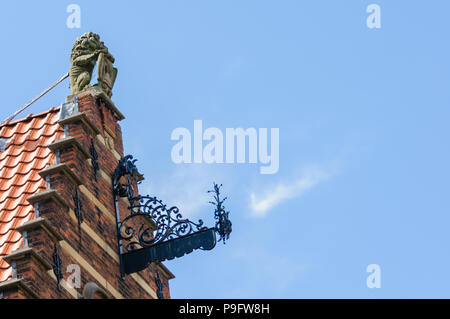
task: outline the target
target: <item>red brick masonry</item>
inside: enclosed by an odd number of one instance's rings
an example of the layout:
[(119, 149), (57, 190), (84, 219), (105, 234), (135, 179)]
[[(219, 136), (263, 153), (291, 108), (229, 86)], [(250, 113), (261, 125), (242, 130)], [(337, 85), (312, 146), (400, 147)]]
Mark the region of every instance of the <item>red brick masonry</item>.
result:
[[(92, 91), (78, 95), (79, 112), (59, 121), (60, 108), (56, 108), (9, 123), (0, 127), (0, 137), (7, 145), (0, 153), (0, 298), (84, 298), (94, 297), (121, 298), (156, 298), (157, 287), (155, 281), (158, 272), (162, 283), (164, 298), (170, 298), (168, 280), (174, 277), (162, 264), (152, 265), (139, 273), (120, 278), (111, 179), (119, 158), (123, 155), (122, 133), (118, 121), (124, 118), (109, 99)], [(55, 244), (62, 262), (63, 279), (59, 290), (57, 280), (52, 270)], [(72, 278), (73, 268), (67, 268), (70, 264), (79, 265), (81, 272), (81, 287), (71, 288), (68, 283)], [(89, 150), (93, 142), (98, 156), (99, 170), (95, 181), (91, 157)], [(82, 222), (79, 228), (73, 196), (78, 192), (82, 205)], [(120, 199), (119, 210), (124, 215), (127, 210), (128, 200)]]

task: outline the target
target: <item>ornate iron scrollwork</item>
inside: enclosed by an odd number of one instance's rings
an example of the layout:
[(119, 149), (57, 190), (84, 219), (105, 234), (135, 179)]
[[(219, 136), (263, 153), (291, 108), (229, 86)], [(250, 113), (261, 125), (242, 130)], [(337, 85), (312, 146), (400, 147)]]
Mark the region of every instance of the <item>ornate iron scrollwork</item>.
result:
[[(183, 217), (176, 206), (168, 207), (160, 200), (153, 196), (134, 196), (133, 181), (139, 183), (138, 178), (142, 177), (135, 165), (136, 160), (130, 155), (121, 158), (113, 174), (113, 192), (115, 203), (118, 244), (120, 254), (121, 270), (122, 275), (142, 270), (152, 262), (159, 262), (183, 256), (197, 249), (209, 250), (215, 247), (216, 241), (215, 233), (217, 232), (223, 242), (228, 239), (231, 232), (231, 223), (228, 217), (229, 213), (224, 210), (223, 202), (227, 199), (220, 199), (220, 186), (214, 183), (214, 190), (210, 191), (214, 193), (215, 202), (210, 202), (216, 207), (214, 216), (217, 221), (214, 228), (208, 228), (203, 225), (203, 221), (193, 222)], [(129, 201), (128, 214), (121, 218), (118, 206), (118, 197), (127, 197)]]
[(93, 168), (94, 176), (95, 181), (97, 181), (97, 173), (99, 169), (98, 157), (98, 153), (96, 151), (93, 138), (92, 140), (91, 138), (91, 145), (89, 150), (92, 158), (92, 164)]
[(58, 250), (56, 242), (54, 245), (53, 262), (53, 272), (55, 275), (57, 279), (57, 288), (59, 289), (61, 288), (60, 283), (63, 278), (62, 269), (62, 262), (60, 256), (59, 258)]
[[(121, 239), (130, 241), (126, 247), (127, 251), (133, 250), (139, 247), (151, 246), (164, 241), (186, 236), (195, 232), (206, 229), (203, 225), (202, 219), (195, 223), (182, 217), (178, 208), (174, 206), (169, 208), (160, 200), (155, 197), (147, 196), (138, 196), (130, 199), (130, 204), (129, 209), (131, 213), (120, 222), (119, 226)], [(147, 217), (156, 224), (156, 230), (153, 223), (142, 223), (137, 230), (133, 223), (139, 217)]]

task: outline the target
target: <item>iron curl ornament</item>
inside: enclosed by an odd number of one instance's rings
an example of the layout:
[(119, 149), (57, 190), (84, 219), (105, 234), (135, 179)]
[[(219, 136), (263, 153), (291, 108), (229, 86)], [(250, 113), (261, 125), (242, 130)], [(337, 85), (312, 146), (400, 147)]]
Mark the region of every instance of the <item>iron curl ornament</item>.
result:
[[(208, 250), (213, 249), (216, 244), (216, 232), (220, 236), (218, 241), (228, 240), (231, 232), (231, 222), (223, 204), (227, 197), (220, 199), (220, 189), (221, 185), (213, 184), (214, 189), (208, 192), (214, 193), (214, 202), (209, 202), (215, 206), (214, 218), (216, 219), (215, 227), (207, 228), (201, 219), (196, 222), (191, 221), (183, 217), (176, 206), (168, 206), (155, 196), (136, 196), (133, 186), (138, 184), (144, 177), (139, 173), (135, 164), (136, 160), (130, 154), (121, 158), (113, 174), (112, 183), (115, 206), (118, 246), (120, 257), (120, 269), (122, 276), (139, 271), (147, 267), (151, 262), (160, 262), (183, 256), (197, 249)], [(119, 210), (118, 202), (120, 197), (128, 197), (129, 204), (127, 212), (123, 214)]]

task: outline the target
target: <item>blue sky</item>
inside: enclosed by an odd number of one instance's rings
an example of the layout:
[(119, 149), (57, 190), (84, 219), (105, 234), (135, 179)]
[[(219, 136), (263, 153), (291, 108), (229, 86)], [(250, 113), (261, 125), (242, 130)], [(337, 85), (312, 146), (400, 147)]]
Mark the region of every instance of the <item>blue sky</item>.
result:
[[(87, 30), (99, 33), (115, 58), (119, 71), (112, 99), (126, 117), (121, 123), (126, 153), (133, 154), (146, 178), (140, 192), (160, 196), (167, 204), (177, 204), (186, 215), (213, 224), (213, 210), (207, 203), (206, 192), (214, 181), (223, 183), (234, 231), (226, 245), (219, 244), (210, 252), (198, 251), (165, 264), (177, 275), (171, 283), (172, 296), (178, 298), (450, 298), (449, 166), (450, 100), (450, 42), (448, 38), (450, 2), (446, 1), (357, 1), (286, 1), (140, 1), (122, 2), (100, 1), (6, 1), (0, 7), (0, 33), (4, 44), (0, 53), (1, 118), (5, 118), (68, 71), (70, 50), (75, 39)], [(204, 128), (280, 128), (280, 168), (275, 175), (260, 175), (258, 164), (174, 164), (171, 159), (171, 132), (179, 126), (193, 130), (194, 120), (202, 120)], [(66, 81), (22, 114), (39, 112), (61, 104), (70, 92)], [(381, 29), (368, 29), (366, 7), (373, 2), (381, 6)], [(81, 29), (68, 29), (66, 8), (71, 2), (81, 6)], [(368, 289), (366, 266), (377, 263), (381, 268), (381, 289)], [(265, 201), (273, 204), (255, 211), (258, 204)]]

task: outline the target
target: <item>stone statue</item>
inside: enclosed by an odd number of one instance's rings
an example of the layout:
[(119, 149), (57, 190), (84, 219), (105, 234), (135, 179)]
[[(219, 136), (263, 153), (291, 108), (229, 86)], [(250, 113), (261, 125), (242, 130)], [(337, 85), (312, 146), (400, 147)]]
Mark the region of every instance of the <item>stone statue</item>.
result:
[[(112, 97), (112, 90), (117, 73), (117, 69), (113, 67), (114, 58), (108, 51), (108, 49), (100, 39), (99, 35), (92, 32), (88, 32), (79, 37), (75, 42), (72, 51), (70, 59), (71, 63), (69, 74), (70, 74), (70, 81), (71, 95), (73, 96), (88, 89), (98, 89), (104, 92), (108, 97)], [(97, 77), (98, 83), (93, 86), (90, 85), (93, 69), (97, 61)]]

